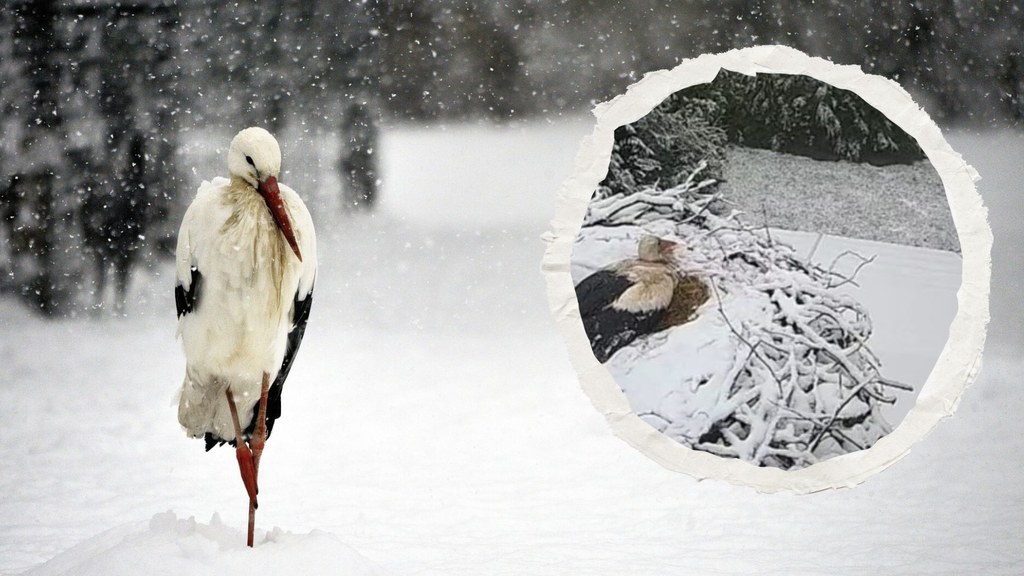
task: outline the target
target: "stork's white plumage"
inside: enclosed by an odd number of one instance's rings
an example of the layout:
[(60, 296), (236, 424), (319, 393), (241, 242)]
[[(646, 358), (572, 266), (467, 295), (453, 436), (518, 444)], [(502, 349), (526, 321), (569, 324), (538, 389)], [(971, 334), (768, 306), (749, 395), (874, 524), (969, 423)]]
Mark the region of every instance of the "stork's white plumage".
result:
[[(277, 141), (262, 128), (247, 128), (232, 140), (228, 155), (229, 178), (218, 178), (203, 183), (184, 217), (178, 238), (176, 299), (180, 333), (186, 357), (186, 372), (179, 400), (179, 421), (191, 437), (206, 437), (207, 450), (216, 445), (252, 437), (262, 451), (262, 439), (258, 411), (261, 395), (266, 395), (266, 436), (280, 413), (280, 392), (300, 343), (309, 312), (317, 266), (315, 232), (309, 212), (299, 196), (289, 187), (276, 183), (282, 161)], [(242, 454), (245, 442), (238, 442), (239, 462), (254, 509), (255, 505), (255, 476), (248, 480)], [(245, 431), (236, 436), (238, 420)], [(237, 409), (237, 419), (232, 417), (232, 401)]]

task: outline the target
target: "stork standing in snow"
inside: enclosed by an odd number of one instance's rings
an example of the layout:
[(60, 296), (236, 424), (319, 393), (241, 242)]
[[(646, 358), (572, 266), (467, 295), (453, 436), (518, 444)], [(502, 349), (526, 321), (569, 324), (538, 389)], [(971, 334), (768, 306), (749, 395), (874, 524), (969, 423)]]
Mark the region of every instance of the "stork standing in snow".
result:
[(186, 372), (179, 399), (178, 420), (192, 438), (205, 438), (206, 450), (225, 443), (234, 444), (241, 474), (250, 501), (248, 543), (252, 547), (257, 499), (257, 474), (264, 443), (280, 414), (281, 391), (301, 341), (310, 310), (317, 264), (315, 233), (309, 212), (295, 191), (277, 181), (282, 161), (278, 142), (263, 128), (247, 128), (234, 136), (228, 154), (229, 179), (219, 178), (203, 183), (183, 219), (178, 238), (176, 260), (177, 285), (175, 293), (181, 338), (186, 358)]
[(599, 362), (605, 362), (618, 350), (643, 335), (656, 331), (670, 304), (680, 276), (673, 264), (673, 256), (678, 243), (651, 235), (641, 237), (638, 247), (638, 257), (623, 261), (588, 276), (575, 287), (581, 317), (595, 356)]

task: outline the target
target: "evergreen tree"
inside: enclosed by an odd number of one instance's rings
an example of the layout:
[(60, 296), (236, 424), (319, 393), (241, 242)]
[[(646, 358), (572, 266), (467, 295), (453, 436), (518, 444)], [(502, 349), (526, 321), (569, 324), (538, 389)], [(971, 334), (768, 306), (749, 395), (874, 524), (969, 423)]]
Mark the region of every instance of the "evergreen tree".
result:
[(599, 186), (598, 197), (633, 193), (647, 187), (666, 189), (676, 186), (685, 180), (701, 162), (707, 162), (707, 167), (702, 173), (703, 178), (721, 178), (725, 157), (726, 132), (718, 126), (721, 114), (717, 103), (710, 99), (693, 97), (685, 90), (672, 95), (640, 120), (617, 129), (608, 174)]
[(854, 93), (802, 75), (762, 74), (751, 76), (723, 70), (710, 84), (695, 88), (695, 92), (716, 101), (724, 111), (721, 117), (730, 142), (738, 145), (768, 149), (826, 160), (866, 161), (878, 164), (905, 163), (921, 159), (925, 156), (914, 139)]

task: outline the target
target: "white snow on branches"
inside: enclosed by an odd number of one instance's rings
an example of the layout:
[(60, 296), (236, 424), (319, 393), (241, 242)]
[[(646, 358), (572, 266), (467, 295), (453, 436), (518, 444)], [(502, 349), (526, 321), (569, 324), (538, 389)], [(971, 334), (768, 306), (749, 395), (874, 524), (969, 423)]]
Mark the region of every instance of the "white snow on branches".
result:
[(654, 233), (679, 239), (687, 246), (676, 261), (681, 273), (703, 279), (711, 295), (691, 322), (643, 338), (616, 353), (606, 365), (641, 419), (686, 446), (763, 466), (795, 469), (847, 452), (866, 449), (892, 430), (879, 409), (896, 401), (895, 392), (913, 390), (908, 386), (885, 378), (869, 342), (873, 327), (867, 309), (837, 288), (856, 281), (856, 273), (872, 260), (847, 250), (841, 257), (857, 261), (854, 269), (844, 275), (832, 269), (809, 264), (767, 230), (747, 226), (735, 213), (723, 216), (713, 212), (723, 204), (712, 180), (700, 180), (701, 164), (683, 184), (663, 191), (656, 188), (592, 201), (573, 254), (573, 273), (576, 283), (600, 266), (630, 256), (641, 233)]

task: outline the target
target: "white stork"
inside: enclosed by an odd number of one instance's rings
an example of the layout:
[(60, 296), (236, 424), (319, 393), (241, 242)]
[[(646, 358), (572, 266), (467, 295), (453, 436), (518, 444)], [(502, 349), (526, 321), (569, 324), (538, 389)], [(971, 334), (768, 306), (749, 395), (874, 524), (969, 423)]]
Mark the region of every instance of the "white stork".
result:
[(679, 274), (674, 265), (674, 251), (680, 246), (675, 242), (647, 234), (638, 243), (638, 258), (625, 260), (588, 276), (575, 287), (581, 317), (597, 361), (604, 363), (618, 350), (639, 337), (655, 331), (668, 309), (679, 280)]
[(264, 443), (280, 413), (281, 390), (301, 342), (311, 306), (317, 263), (315, 232), (309, 211), (294, 190), (277, 182), (281, 163), (280, 147), (265, 129), (254, 127), (240, 131), (231, 142), (228, 154), (229, 180), (221, 177), (202, 183), (195, 198), (185, 214), (178, 237), (176, 260), (177, 284), (175, 292), (180, 335), (186, 358), (186, 372), (180, 395), (178, 419), (190, 437), (205, 437), (206, 451), (225, 442), (233, 444), (250, 502), (248, 544), (252, 547), (259, 461)]

